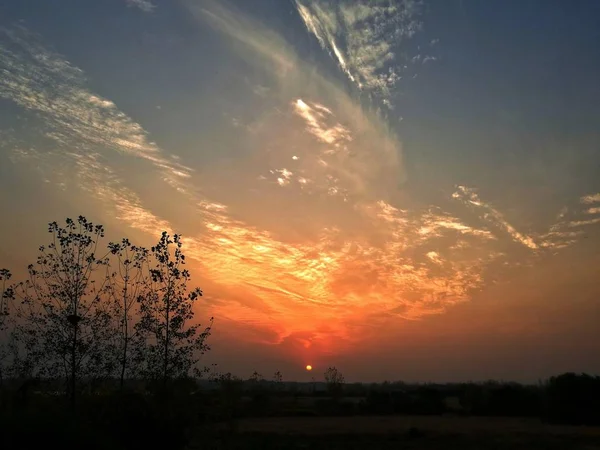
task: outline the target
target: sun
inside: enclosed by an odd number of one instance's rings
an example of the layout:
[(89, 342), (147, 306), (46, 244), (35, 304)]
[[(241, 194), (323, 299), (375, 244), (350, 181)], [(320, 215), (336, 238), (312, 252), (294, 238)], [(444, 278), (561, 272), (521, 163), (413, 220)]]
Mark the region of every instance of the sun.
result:
[(307, 371), (311, 371), (312, 370), (312, 366), (310, 365), (306, 365), (306, 369)]

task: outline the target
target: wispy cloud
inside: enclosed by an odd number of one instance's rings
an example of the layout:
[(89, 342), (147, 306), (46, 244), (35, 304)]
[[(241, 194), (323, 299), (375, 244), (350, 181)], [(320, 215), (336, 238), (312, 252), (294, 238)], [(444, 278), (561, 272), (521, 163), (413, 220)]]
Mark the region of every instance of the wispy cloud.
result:
[(600, 208), (592, 205), (600, 202), (600, 194), (589, 194), (579, 198), (577, 204), (569, 207), (564, 207), (557, 216), (555, 223), (550, 226), (549, 231), (540, 235), (540, 246), (552, 249), (559, 249), (568, 247), (577, 243), (585, 234), (585, 229), (591, 225), (595, 225), (600, 223), (600, 217), (591, 218), (589, 217), (600, 213)]
[(125, 114), (111, 101), (93, 93), (87, 87), (83, 72), (60, 56), (41, 45), (38, 37), (21, 26), (0, 29), (0, 34), (8, 45), (0, 45), (0, 65), (3, 75), (0, 79), (0, 97), (11, 101), (25, 109), (37, 113), (44, 120), (44, 134), (58, 146), (73, 151), (84, 153), (98, 147), (145, 160), (161, 172), (164, 179), (178, 189), (183, 189), (185, 179), (190, 177), (192, 170), (166, 154), (153, 142), (149, 140), (147, 132), (137, 123)]
[(138, 8), (143, 11), (149, 13), (153, 12), (156, 7), (156, 5), (150, 1), (148, 0), (125, 0), (127, 5), (130, 7), (134, 7)]
[(404, 0), (398, 3), (347, 1), (308, 0), (296, 0), (297, 10), (308, 31), (316, 37), (322, 48), (329, 52), (349, 79), (361, 89), (388, 97), (391, 89), (401, 77), (405, 64), (411, 62), (401, 60), (398, 53), (403, 42), (413, 36), (420, 28), (419, 16), (421, 5), (417, 0)]
[(5, 139), (1, 148), (10, 152), (12, 161), (28, 162), (38, 169), (43, 180), (75, 195), (83, 193), (100, 204), (104, 214), (144, 233), (155, 236), (162, 230), (173, 230), (169, 222), (156, 216), (135, 191), (126, 182), (130, 176), (122, 167), (135, 163), (138, 176), (146, 175), (152, 184), (165, 187), (169, 185), (179, 191), (191, 195), (189, 180), (193, 170), (179, 162), (176, 156), (167, 154), (148, 138), (148, 133), (137, 123), (117, 108), (113, 102), (90, 91), (86, 86), (86, 80), (82, 71), (41, 44), (39, 37), (21, 26), (0, 29), (4, 43), (0, 45), (0, 66), (3, 76), (0, 80), (0, 98), (10, 101), (36, 116), (35, 126), (28, 126), (27, 137), (38, 145), (26, 144), (10, 133), (11, 139)]
[[(382, 118), (348, 94), (344, 86), (299, 57), (282, 36), (222, 1), (203, 0), (188, 3), (193, 15), (216, 30), (262, 79), (253, 79), (252, 70), (240, 75), (248, 80), (252, 127), (237, 119), (234, 127), (247, 151), (230, 160), (205, 168), (201, 181), (183, 161), (151, 141), (149, 133), (111, 100), (91, 91), (82, 71), (39, 43), (37, 37), (20, 27), (2, 31), (5, 44), (0, 45), (0, 98), (10, 101), (40, 120), (41, 126), (31, 127), (41, 143), (39, 147), (23, 145), (17, 140), (0, 143), (11, 148), (13, 159), (31, 161), (42, 171), (45, 180), (62, 188), (75, 187), (103, 205), (106, 214), (147, 235), (177, 228), (177, 216), (160, 213), (153, 200), (166, 198), (165, 187), (178, 189), (185, 216), (194, 215), (194, 229), (183, 236), (185, 249), (193, 267), (209, 285), (214, 315), (253, 330), (268, 329), (251, 335), (271, 345), (294, 341), (302, 348), (336, 349), (340, 342), (357, 344), (357, 324), (371, 320), (414, 320), (444, 312), (456, 304), (467, 301), (486, 284), (488, 267), (509, 258), (502, 252), (506, 239), (516, 242), (532, 254), (538, 254), (550, 242), (577, 237), (579, 231), (566, 225), (577, 219), (565, 213), (558, 219), (566, 224), (543, 235), (518, 230), (492, 203), (481, 199), (475, 190), (460, 186), (453, 197), (461, 201), (442, 205), (416, 202), (402, 186), (407, 178), (400, 140)], [(332, 53), (344, 71), (365, 89), (385, 93), (394, 84), (384, 76), (395, 63), (392, 47), (418, 29), (413, 1), (394, 6), (365, 6), (358, 2), (296, 2), (308, 30)], [(595, 195), (580, 199), (588, 210), (594, 209)], [(126, 177), (133, 172), (144, 180), (136, 185)], [(397, 30), (390, 39), (384, 30)]]
[(586, 204), (600, 203), (600, 193), (595, 193), (597, 194), (592, 194), (584, 196), (580, 198), (581, 203)]
[(481, 218), (506, 231), (513, 240), (522, 244), (529, 249), (537, 251), (545, 249), (556, 250), (565, 248), (575, 244), (584, 236), (584, 231), (577, 229), (600, 223), (600, 217), (590, 219), (589, 215), (600, 214), (600, 208), (594, 207), (587, 207), (581, 211), (581, 205), (592, 205), (600, 200), (600, 195), (592, 194), (584, 196), (579, 199), (579, 208), (573, 207), (564, 207), (557, 216), (556, 222), (543, 232), (533, 231), (527, 234), (517, 231), (515, 227), (509, 223), (499, 211), (480, 198), (474, 189), (464, 186), (458, 186), (453, 198), (458, 199), (468, 206), (477, 210), (482, 211)]
[[(205, 0), (188, 4), (193, 14), (233, 42), (232, 50), (270, 81), (269, 89), (256, 96), (255, 89), (264, 79), (248, 81), (255, 119), (246, 137), (248, 147), (254, 149), (252, 157), (231, 162), (226, 172), (236, 179), (238, 192), (257, 192), (251, 202), (262, 211), (277, 211), (270, 219), (240, 213), (242, 200), (233, 199), (225, 203), (209, 200), (199, 202), (203, 219), (203, 231), (187, 242), (202, 263), (205, 276), (223, 289), (221, 296), (232, 300), (218, 303), (218, 316), (255, 327), (266, 327), (275, 333), (257, 333), (277, 344), (301, 336), (303, 348), (340, 340), (353, 343), (355, 323), (373, 318), (413, 320), (447, 311), (452, 305), (469, 300), (473, 293), (484, 286), (490, 266), (510, 260), (504, 251), (506, 238), (514, 241), (536, 256), (552, 238), (518, 230), (498, 209), (464, 186), (454, 196), (477, 213), (469, 222), (437, 205), (404, 205), (397, 188), (405, 180), (401, 143), (379, 115), (371, 113), (346, 93), (344, 86), (299, 57), (282, 36), (224, 2)], [(398, 6), (363, 6), (358, 2), (296, 2), (296, 7), (306, 26), (352, 80), (366, 90), (388, 94), (394, 79), (383, 78), (395, 64), (392, 47), (418, 30), (416, 3), (406, 2)], [(383, 30), (395, 26), (397, 32), (389, 39)], [(288, 231), (292, 225), (299, 233)], [(215, 174), (215, 183), (223, 176)]]
[(534, 250), (539, 247), (532, 237), (518, 231), (504, 218), (503, 214), (489, 204), (482, 201), (474, 190), (465, 186), (458, 186), (458, 190), (453, 194), (453, 198), (459, 199), (467, 204), (480, 209), (484, 211), (483, 218), (502, 228), (516, 241), (529, 248)]
[(172, 232), (172, 227), (169, 222), (156, 216), (143, 203), (137, 194), (124, 183), (120, 174), (112, 168), (102, 153), (70, 151), (61, 147), (47, 148), (41, 151), (13, 138), (11, 141), (0, 144), (0, 149), (11, 151), (11, 159), (16, 163), (21, 162), (30, 163), (40, 174), (44, 182), (48, 183), (72, 194), (79, 191), (85, 193), (88, 199), (93, 199), (98, 202), (98, 206), (103, 213), (123, 222), (130, 227), (154, 237), (163, 230)]
[(319, 140), (336, 148), (342, 146), (344, 142), (351, 139), (348, 130), (340, 124), (328, 127), (324, 124), (326, 118), (332, 115), (331, 111), (322, 105), (316, 104), (311, 107), (301, 99), (297, 99), (294, 104), (296, 112), (306, 120), (309, 132), (313, 134)]
[(285, 77), (296, 66), (296, 59), (288, 44), (276, 33), (264, 27), (256, 28), (259, 23), (241, 13), (226, 2), (215, 0), (187, 0), (186, 4), (192, 14), (204, 23), (208, 23), (220, 31), (233, 38), (248, 48), (249, 53), (242, 53), (243, 57), (249, 59), (255, 64), (263, 65), (267, 62), (273, 66), (276, 76)]

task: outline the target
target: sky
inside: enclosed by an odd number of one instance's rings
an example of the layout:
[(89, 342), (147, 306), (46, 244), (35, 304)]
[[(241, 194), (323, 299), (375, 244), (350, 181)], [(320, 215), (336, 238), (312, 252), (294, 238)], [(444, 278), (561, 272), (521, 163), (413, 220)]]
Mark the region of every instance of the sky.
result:
[(47, 222), (81, 215), (106, 226), (110, 238), (126, 237), (141, 245), (151, 245), (163, 230), (182, 234), (193, 284), (205, 292), (195, 314), (202, 323), (215, 316), (211, 351), (204, 360), (244, 378), (256, 370), (268, 377), (278, 369), (288, 381), (318, 379), (327, 367), (336, 366), (349, 381), (450, 381), (500, 379), (530, 382), (566, 371), (600, 372), (600, 176), (600, 52), (600, 3), (595, 1), (513, 0), (486, 2), (475, 0), (54, 0), (3, 0), (0, 7), (0, 264), (19, 275), (47, 239)]

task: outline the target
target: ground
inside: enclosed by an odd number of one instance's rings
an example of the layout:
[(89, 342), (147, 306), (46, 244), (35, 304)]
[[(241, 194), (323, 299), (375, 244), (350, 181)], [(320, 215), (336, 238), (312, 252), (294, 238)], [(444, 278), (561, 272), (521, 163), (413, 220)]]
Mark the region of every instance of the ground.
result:
[(438, 416), (434, 417), (418, 416), (381, 417), (282, 418), (252, 419), (241, 420), (233, 425), (235, 433), (226, 424), (223, 433), (207, 441), (205, 436), (194, 440), (189, 450), (202, 448), (225, 449), (409, 449), (420, 450), (446, 449), (475, 450), (487, 449), (558, 450), (600, 450), (600, 427), (576, 427), (547, 425), (535, 419), (463, 417)]

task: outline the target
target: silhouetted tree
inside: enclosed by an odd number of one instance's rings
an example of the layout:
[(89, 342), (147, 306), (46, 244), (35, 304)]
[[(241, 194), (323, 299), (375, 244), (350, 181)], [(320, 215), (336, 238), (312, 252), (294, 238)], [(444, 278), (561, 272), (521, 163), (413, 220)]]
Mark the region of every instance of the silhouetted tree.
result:
[(241, 379), (229, 372), (226, 373), (219, 373), (215, 374), (211, 381), (217, 384), (219, 388), (219, 402), (215, 412), (219, 421), (225, 421), (232, 430), (235, 428), (235, 420), (239, 413), (242, 394), (243, 382)]
[(341, 395), (345, 381), (344, 377), (339, 370), (335, 367), (329, 367), (324, 374), (325, 381), (327, 385), (327, 389), (334, 398), (339, 398)]
[(0, 269), (0, 330), (4, 329), (6, 317), (8, 317), (9, 313), (9, 301), (14, 297), (12, 287), (8, 285), (8, 281), (12, 278), (11, 272), (7, 269), (3, 268), (4, 269)]
[(549, 379), (546, 389), (546, 419), (551, 422), (578, 425), (596, 425), (600, 424), (600, 377), (596, 377), (586, 374), (566, 373)]
[(26, 348), (29, 364), (33, 363), (39, 375), (53, 378), (62, 375), (66, 381), (66, 390), (74, 406), (78, 382), (84, 376), (96, 377), (108, 375), (111, 371), (111, 358), (106, 358), (107, 344), (111, 338), (111, 317), (102, 298), (106, 291), (108, 278), (105, 269), (108, 263), (107, 255), (98, 257), (96, 253), (100, 239), (105, 235), (103, 227), (90, 222), (82, 215), (75, 221), (68, 218), (64, 227), (60, 226), (55, 222), (50, 223), (48, 229), (53, 241), (47, 246), (41, 246), (36, 263), (28, 266), (28, 280), (15, 286), (15, 292), (21, 301), (19, 313), (20, 322), (18, 326), (19, 338)]
[(213, 318), (210, 319), (210, 325), (202, 330), (199, 324), (189, 325), (194, 317), (194, 304), (203, 295), (199, 287), (189, 292), (187, 284), (190, 278), (189, 272), (182, 267), (185, 263), (185, 257), (181, 249), (182, 245), (180, 236), (176, 234), (171, 238), (167, 232), (163, 232), (159, 242), (150, 249), (149, 284), (144, 296), (140, 301), (141, 320), (136, 324), (136, 329), (146, 340), (143, 372), (147, 377), (161, 382), (163, 391), (167, 388), (168, 381), (174, 378), (189, 376), (194, 370), (201, 355), (209, 349), (206, 340), (210, 335)]
[(274, 383), (273, 384), (273, 390), (277, 392), (281, 391), (283, 386), (283, 377), (282, 373), (278, 370), (273, 375), (272, 379)]
[(255, 370), (248, 379), (249, 385), (250, 390), (256, 391), (260, 389), (261, 385), (261, 383), (264, 379), (262, 375), (263, 374), (261, 374)]
[(14, 293), (12, 288), (8, 283), (12, 276), (10, 270), (2, 268), (4, 269), (0, 269), (0, 387), (2, 387), (4, 378), (4, 363), (6, 356), (6, 349), (8, 338), (7, 333), (9, 313), (9, 302), (14, 299)]
[(443, 394), (435, 387), (427, 386), (419, 386), (413, 394), (408, 400), (406, 407), (407, 407), (409, 413), (423, 415), (429, 415), (442, 414), (446, 411)]
[(254, 371), (251, 376), (250, 375), (249, 381), (253, 383), (257, 383), (262, 380), (263, 380), (263, 378), (262, 374), (261, 374), (256, 371)]
[(144, 352), (140, 347), (145, 343), (140, 339), (139, 326), (136, 330), (135, 323), (139, 320), (140, 302), (148, 296), (147, 290), (149, 286), (148, 272), (149, 254), (147, 249), (132, 245), (128, 239), (123, 239), (120, 243), (111, 242), (108, 247), (115, 259), (110, 277), (109, 292), (114, 309), (117, 324), (119, 340), (117, 347), (120, 370), (119, 375), (119, 384), (122, 391), (127, 372), (135, 372), (132, 368), (132, 362), (136, 365), (140, 364), (140, 360), (132, 361), (132, 355), (142, 356)]

